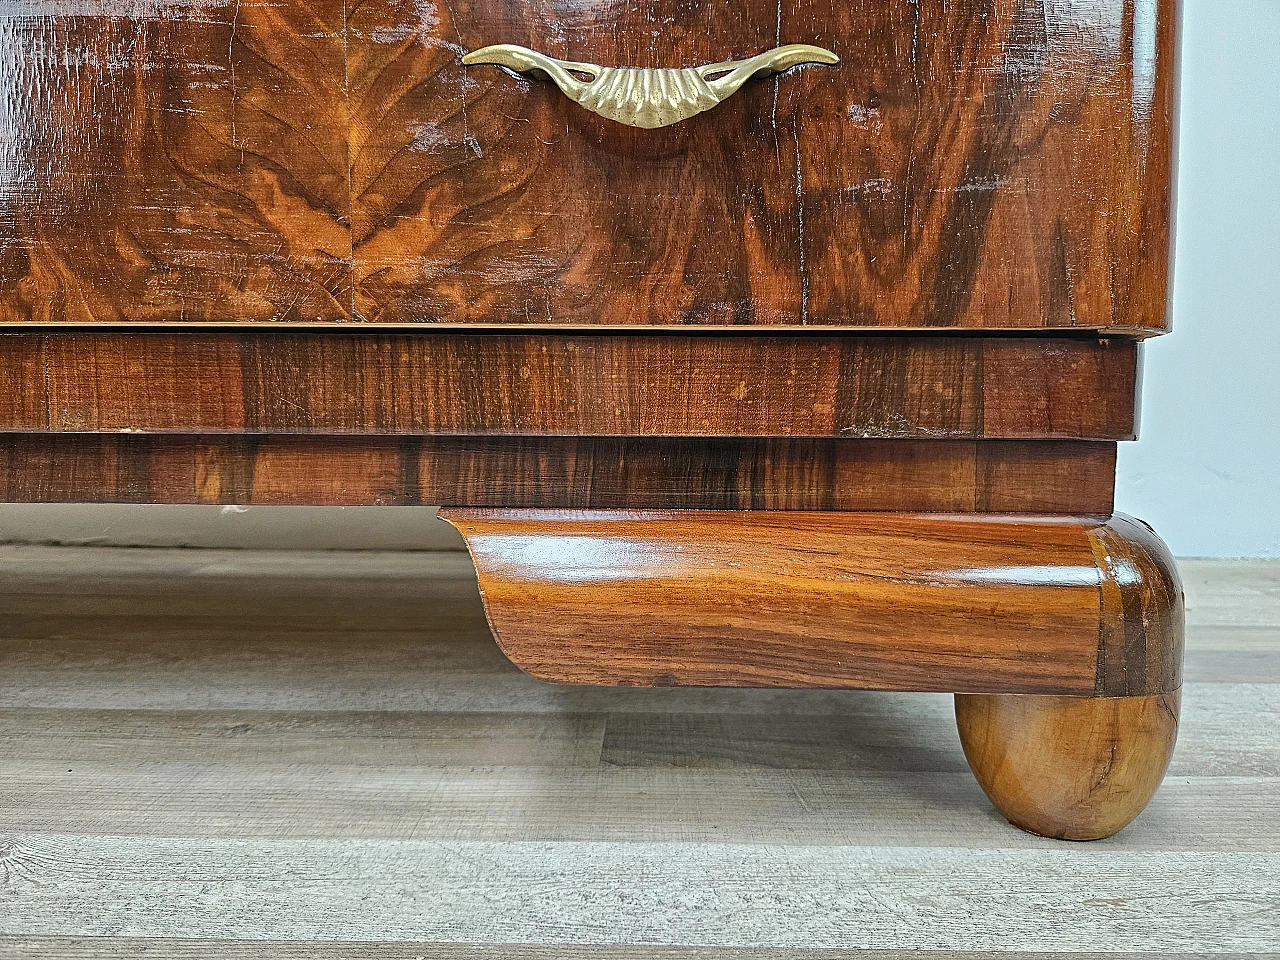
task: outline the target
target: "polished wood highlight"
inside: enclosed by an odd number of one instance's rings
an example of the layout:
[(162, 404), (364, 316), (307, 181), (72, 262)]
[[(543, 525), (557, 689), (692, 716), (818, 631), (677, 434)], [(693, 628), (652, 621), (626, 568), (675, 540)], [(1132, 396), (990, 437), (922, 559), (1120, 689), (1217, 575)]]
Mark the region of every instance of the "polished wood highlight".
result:
[(210, 436), (0, 434), (0, 502), (222, 503), (252, 505), (354, 505), (425, 504), (482, 507), (545, 507), (615, 509), (842, 510), (966, 512), (1111, 513), (1116, 444), (1072, 441), (928, 441), (597, 438)]
[[(64, 4), (22, 1), (1, 27), (7, 148), (0, 158), (0, 323), (334, 322), (1066, 329), (1153, 333), (1167, 327), (1177, 1), (1059, 4), (1038, 0), (922, 0), (908, 4), (749, 1), (730, 5), (644, 0), (635, 3), (382, 0), (117, 0)], [(466, 50), (500, 42), (524, 44), (558, 57), (640, 67), (682, 67), (757, 54), (785, 42), (821, 43), (843, 58), (839, 68), (811, 68), (745, 89), (715, 110), (663, 131), (629, 130), (583, 113), (547, 85), (460, 62)]]
[(9, 388), (23, 398), (14, 409), (0, 402), (0, 431), (361, 434), (830, 437), (892, 439), (1128, 439), (1135, 433), (1139, 351), (1133, 341), (983, 337), (902, 337), (470, 334), (326, 335), (281, 333), (102, 333), (0, 334), (0, 364)]
[(1180, 689), (1157, 695), (1086, 699), (1062, 697), (957, 694), (954, 703), (963, 751), (980, 785), (997, 809), (1014, 825), (1033, 833), (1058, 839), (1093, 840), (1112, 836), (1133, 821), (1147, 805), (1164, 779), (1177, 739), (1181, 700)]
[[(503, 652), (531, 675), (548, 681), (652, 686), (713, 685), (1095, 695), (1112, 687), (1116, 669), (1142, 694), (1166, 693), (1181, 686), (1182, 608), (1172, 561), (1154, 535), (1135, 536), (1128, 518), (1058, 518), (790, 512), (743, 513), (474, 510), (448, 509), (441, 514), (462, 532), (475, 561), (490, 623)], [(1099, 559), (1099, 544), (1123, 543), (1142, 562), (1120, 563)], [(1110, 636), (1126, 636), (1124, 656), (1113, 662)], [(1116, 604), (1105, 598), (1118, 589), (1145, 602)], [(1158, 584), (1138, 583), (1147, 575), (1173, 578)]]
[(1123, 515), (1091, 531), (1090, 538), (1096, 561), (1105, 574), (1102, 580), (1103, 629), (1100, 638), (1097, 694), (1107, 697), (1126, 697), (1167, 689), (1162, 678), (1181, 678), (1183, 654), (1184, 590), (1174, 559), (1150, 525)]

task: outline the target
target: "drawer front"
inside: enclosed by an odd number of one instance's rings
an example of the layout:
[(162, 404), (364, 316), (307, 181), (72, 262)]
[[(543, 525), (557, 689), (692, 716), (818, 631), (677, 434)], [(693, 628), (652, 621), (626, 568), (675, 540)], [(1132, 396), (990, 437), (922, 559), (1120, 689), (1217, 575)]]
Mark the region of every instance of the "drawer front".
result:
[[(340, 0), (11, 0), (0, 14), (0, 322), (345, 322), (642, 327), (668, 325), (864, 328), (1082, 328), (1141, 333), (1166, 326), (1176, 3), (1171, 0), (1058, 3), (1054, 0), (870, 0), (846, 3), (532, 0), (374, 0), (346, 5)], [(795, 41), (829, 48), (841, 61), (750, 82), (712, 109), (672, 126), (644, 130), (590, 113), (545, 78), (461, 62), (464, 53), (494, 43), (514, 43), (562, 60), (650, 68), (689, 67), (748, 57)]]

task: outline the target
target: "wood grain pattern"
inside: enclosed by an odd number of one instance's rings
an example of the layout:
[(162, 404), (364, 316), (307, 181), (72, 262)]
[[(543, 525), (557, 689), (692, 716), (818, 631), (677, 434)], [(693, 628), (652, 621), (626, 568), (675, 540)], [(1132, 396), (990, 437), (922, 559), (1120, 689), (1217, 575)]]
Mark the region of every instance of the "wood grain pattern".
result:
[[(1142, 344), (1131, 345), (1136, 353), (1131, 361), (1121, 350), (1098, 357), (1100, 367), (1086, 379), (1081, 376), (1079, 348), (1048, 340), (1040, 340), (1034, 361), (1009, 350), (983, 351), (983, 428), (1003, 435), (1009, 431), (1049, 436), (1071, 429), (1072, 409), (1090, 407), (1093, 417), (1105, 420), (1134, 417), (1136, 439), (1137, 411), (1141, 398)], [(1117, 388), (1134, 395), (1134, 410)]]
[(1056, 697), (956, 695), (955, 706), (960, 737), (972, 770), (993, 804), (1015, 825), (1040, 836), (1072, 840), (1094, 840), (1109, 837), (1128, 826), (1145, 808), (1164, 779), (1177, 739), (1181, 700), (1180, 689), (1158, 695), (1087, 699)]
[(804, 260), (813, 278), (810, 317), (850, 316), (927, 326), (1019, 327), (1037, 317), (1043, 326), (1089, 326), (1158, 329), (1166, 327), (1172, 180), (1172, 133), (1176, 93), (1177, 1), (1078, 6), (1023, 0), (974, 4), (937, 1), (909, 5), (806, 3), (784, 13), (783, 32), (838, 37), (849, 45), (843, 55), (863, 67), (852, 99), (816, 74), (805, 75), (803, 90), (791, 88), (800, 134), (823, 138), (826, 146), (801, 168), (808, 197)]
[[(57, 835), (18, 838), (13, 853), (24, 867), (0, 931), (40, 935), (56, 930), (111, 938), (121, 931), (167, 934), (179, 916), (186, 931), (199, 930), (215, 940), (234, 938), (247, 924), (265, 940), (335, 940), (354, 937), (400, 943), (417, 939), (480, 945), (499, 955), (506, 942), (612, 942), (621, 936), (638, 943), (689, 941), (718, 946), (855, 948), (868, 942), (933, 953), (950, 945), (986, 951), (1016, 943), (1108, 944), (1123, 953), (1160, 944), (1245, 953), (1271, 945), (1276, 927), (1268, 907), (1280, 894), (1274, 856), (1249, 850), (1227, 855), (1116, 853), (1089, 865), (1042, 841), (1038, 849), (998, 848), (982, 852), (953, 848), (802, 846), (783, 843), (763, 849), (714, 842), (477, 844), (455, 842), (259, 838), (197, 842), (172, 837), (110, 838)], [(980, 876), (983, 910), (974, 910), (975, 892), (957, 881)], [(865, 878), (872, 890), (850, 893), (849, 877)], [(1140, 922), (1130, 898), (1111, 891), (1127, 891), (1143, 899)]]
[(1054, 441), (1026, 442), (655, 439), (643, 438), (383, 438), (68, 435), (0, 434), (0, 502), (226, 503), (252, 505), (352, 505), (425, 504), (483, 507), (568, 507), (608, 509), (853, 510), (968, 512), (1111, 513), (1116, 444)]
[(351, 299), (344, 29), (342, 0), (108, 0), (102, 4), (20, 3), (0, 16), (0, 93), (6, 116), (0, 159), (0, 322), (87, 323), (349, 319)]
[(1166, 546), (1148, 525), (1121, 515), (1090, 531), (1091, 544), (1098, 566), (1107, 571), (1102, 587), (1103, 627), (1100, 637), (1097, 694), (1106, 697), (1131, 697), (1162, 689), (1159, 678), (1169, 678), (1174, 687), (1181, 683), (1185, 613), (1184, 589), (1174, 560)]
[(45, 345), (43, 339), (34, 337), (10, 337), (0, 335), (0, 423), (5, 424), (5, 429), (26, 431), (41, 430), (48, 426), (48, 394), (45, 378)]
[[(1093, 548), (1098, 536), (1126, 540), (1134, 553), (1156, 550), (1156, 539), (1133, 542), (1128, 519), (976, 517), (843, 513), (577, 512), (447, 509), (440, 514), (462, 532), (478, 568), (487, 614), (499, 644), (516, 664), (540, 680), (656, 686), (703, 685), (820, 687), (986, 693), (1029, 693), (1089, 696), (1112, 683), (1100, 646), (1117, 630), (1131, 640), (1127, 662), (1168, 665), (1168, 673), (1130, 671), (1126, 683), (1146, 694), (1169, 692), (1181, 684), (1182, 609), (1164, 584), (1124, 588), (1146, 594), (1148, 606), (1115, 605), (1104, 599), (1120, 579), (1139, 580), (1158, 568), (1155, 561), (1118, 566), (1098, 561)], [(1168, 553), (1160, 546), (1160, 576), (1167, 576)]]
[(384, 435), (537, 435), (823, 437), (894, 439), (1130, 439), (1136, 428), (1137, 345), (1123, 340), (956, 337), (693, 336), (481, 334), (279, 334), (92, 333), (0, 336), (0, 368), (23, 399), (17, 411), (0, 404), (0, 432), (43, 426), (54, 432), (298, 433)]
[[(44, 5), (24, 0), (0, 22), (7, 129), (0, 159), (0, 323), (322, 322), (1076, 329), (1153, 333), (1167, 327), (1177, 0), (1080, 5), (1034, 0), (922, 0), (913, 4), (740, 3), (466, 0), (446, 4), (415, 0), (128, 0)], [(462, 68), (464, 50), (495, 42), (519, 42), (558, 56), (616, 65), (674, 68), (749, 55), (791, 41), (823, 43), (844, 58), (839, 69), (807, 69), (749, 86), (715, 110), (669, 129), (637, 132), (585, 114), (549, 86), (490, 68)]]

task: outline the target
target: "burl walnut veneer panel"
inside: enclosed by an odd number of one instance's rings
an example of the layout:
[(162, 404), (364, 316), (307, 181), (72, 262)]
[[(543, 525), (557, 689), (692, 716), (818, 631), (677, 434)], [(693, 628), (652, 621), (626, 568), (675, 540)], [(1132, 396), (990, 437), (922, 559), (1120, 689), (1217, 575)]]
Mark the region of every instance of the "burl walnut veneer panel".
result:
[[(0, 16), (0, 322), (89, 323), (381, 322), (570, 325), (733, 325), (1161, 331), (1166, 325), (1177, 0), (1059, 3), (1052, 0), (916, 0), (912, 2), (520, 0), (103, 0), (95, 3), (12, 0)], [(526, 44), (554, 56), (638, 67), (698, 66), (798, 41), (825, 45), (843, 58), (839, 67), (808, 67), (745, 88), (715, 109), (668, 129), (639, 131), (589, 115), (547, 83), (460, 62), (464, 51), (499, 41)]]
[[(0, 402), (0, 429), (64, 432), (234, 433), (830, 437), (889, 439), (1129, 439), (1135, 433), (1138, 345), (1131, 341), (916, 336), (892, 337), (479, 334), (280, 333), (91, 333), (0, 336), (0, 363), (20, 400), (14, 409)], [(33, 363), (32, 343), (40, 343), (43, 357)]]
[(101, 0), (10, 0), (0, 5), (0, 304), (0, 321), (87, 323), (349, 319), (351, 298), (344, 17), (342, 0)]
[(228, 503), (250, 505), (404, 505), (421, 503), (478, 507), (672, 508), (746, 510), (1017, 512), (1107, 515), (1111, 512), (1116, 444), (1072, 441), (935, 441), (442, 437), (348, 438), (297, 436), (205, 436), (0, 434), (0, 502)]

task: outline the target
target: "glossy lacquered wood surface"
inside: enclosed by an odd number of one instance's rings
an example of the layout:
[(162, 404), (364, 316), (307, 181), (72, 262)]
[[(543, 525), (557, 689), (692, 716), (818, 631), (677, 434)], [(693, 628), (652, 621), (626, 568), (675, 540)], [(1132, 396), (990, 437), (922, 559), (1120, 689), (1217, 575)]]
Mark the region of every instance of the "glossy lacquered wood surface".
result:
[(1169, 691), (1167, 678), (1181, 677), (1185, 604), (1181, 579), (1171, 554), (1149, 525), (1120, 514), (1105, 525), (1092, 528), (1089, 541), (1101, 575), (1102, 627), (1100, 633), (1098, 694), (1107, 697), (1122, 697)]
[(952, 439), (1127, 439), (1135, 435), (1138, 347), (1125, 340), (905, 336), (901, 337), (459, 334), (282, 333), (64, 333), (0, 335), (0, 431), (445, 435), (737, 436)]
[[(910, 3), (763, 2), (462, 0), (451, 4), (398, 0), (104, 0), (90, 4), (15, 0), (0, 22), (0, 92), (6, 123), (0, 163), (0, 322), (337, 322), (638, 325), (1080, 328), (1154, 332), (1166, 326), (1177, 0), (1068, 4), (1037, 0), (922, 0)], [(748, 86), (715, 110), (669, 129), (638, 132), (587, 114), (549, 85), (460, 62), (465, 50), (500, 42), (525, 44), (553, 56), (619, 66), (682, 67), (748, 56), (790, 41), (822, 44), (843, 58), (839, 68), (808, 68)]]
[(1008, 821), (1029, 832), (1058, 839), (1094, 840), (1112, 836), (1133, 821), (1148, 804), (1164, 778), (1176, 745), (1181, 705), (1181, 690), (1156, 695), (1086, 699), (1068, 697), (957, 695), (955, 701), (958, 729), (967, 760), (984, 791)]
[[(534, 676), (549, 681), (653, 686), (684, 685), (827, 687), (964, 692), (1104, 695), (1122, 684), (1130, 695), (1169, 692), (1181, 685), (1183, 615), (1180, 584), (1169, 553), (1155, 536), (1128, 518), (1059, 518), (784, 512), (761, 513), (450, 510), (441, 513), (463, 533), (476, 564), (487, 613), (498, 642), (513, 662)], [(1098, 556), (1120, 544), (1138, 563), (1102, 562)], [(1147, 601), (1112, 604), (1105, 598), (1115, 590)]]
[(834, 510), (1078, 513), (1111, 513), (1116, 444), (1062, 441), (900, 441), (450, 437), (348, 438), (301, 436), (184, 436), (0, 434), (0, 502), (224, 503), (250, 505), (358, 505), (425, 504), (466, 506), (625, 509)]

